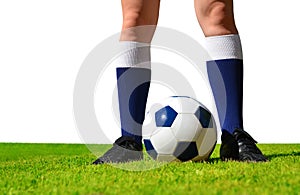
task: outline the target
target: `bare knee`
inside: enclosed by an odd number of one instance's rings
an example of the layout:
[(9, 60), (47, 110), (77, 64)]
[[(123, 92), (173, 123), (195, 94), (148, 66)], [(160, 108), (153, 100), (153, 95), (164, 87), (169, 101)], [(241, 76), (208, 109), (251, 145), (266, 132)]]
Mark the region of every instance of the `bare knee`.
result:
[(231, 34), (236, 34), (237, 32), (236, 26), (235, 26), (233, 10), (232, 0), (208, 0), (204, 2), (206, 3), (202, 3), (199, 5), (195, 4), (195, 7), (198, 21), (206, 37), (207, 36), (213, 36)]
[(125, 29), (139, 26), (150, 25), (156, 25), (157, 23), (157, 17), (159, 16), (146, 14), (144, 10), (129, 10), (123, 13), (123, 29)]
[(121, 35), (120, 40), (133, 41), (146, 42), (150, 43), (152, 39), (157, 23), (159, 11), (159, 1), (155, 1), (157, 4), (153, 4), (152, 0), (150, 1), (134, 1), (135, 3), (130, 2), (124, 3), (128, 1), (123, 0), (123, 20), (122, 31)]
[(138, 11), (128, 11), (127, 13), (123, 13), (123, 29), (131, 28), (134, 27), (144, 25), (143, 23), (144, 23), (140, 12)]

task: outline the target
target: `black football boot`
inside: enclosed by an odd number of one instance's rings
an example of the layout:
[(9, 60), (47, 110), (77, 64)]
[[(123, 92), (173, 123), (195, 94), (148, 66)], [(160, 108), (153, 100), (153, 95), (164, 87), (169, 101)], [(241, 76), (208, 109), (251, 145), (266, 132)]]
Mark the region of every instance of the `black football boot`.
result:
[(92, 163), (95, 165), (99, 164), (114, 163), (123, 163), (133, 161), (138, 161), (143, 159), (142, 145), (136, 142), (134, 138), (125, 136), (121, 136), (123, 137), (118, 138), (113, 145), (113, 147), (107, 151), (104, 155), (100, 157), (95, 161)]
[(264, 162), (268, 161), (267, 159), (256, 145), (257, 142), (245, 131), (242, 129), (235, 129), (235, 130), (232, 135), (226, 131), (226, 130), (222, 132), (222, 134), (221, 138), (222, 142), (220, 150), (220, 156), (222, 160), (234, 160), (250, 162)]
[(232, 134), (225, 130), (222, 131), (221, 139), (220, 156), (220, 157), (222, 161), (235, 160), (239, 160), (239, 149), (237, 141), (235, 139)]

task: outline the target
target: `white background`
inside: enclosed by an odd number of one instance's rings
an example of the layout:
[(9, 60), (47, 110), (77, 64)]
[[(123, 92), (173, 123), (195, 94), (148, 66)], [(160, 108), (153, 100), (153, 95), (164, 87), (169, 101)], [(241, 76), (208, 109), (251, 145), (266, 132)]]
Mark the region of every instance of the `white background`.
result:
[[(77, 143), (82, 142), (76, 128), (73, 116), (73, 109), (72, 105), (74, 81), (82, 62), (91, 50), (104, 39), (118, 32), (121, 26), (121, 6), (119, 0), (110, 1), (98, 0), (54, 0), (50, 1), (40, 0), (12, 0), (8, 1), (0, 0), (0, 142), (54, 142)], [(236, 22), (241, 36), (243, 47), (245, 68), (244, 91), (244, 118), (246, 130), (261, 143), (299, 143), (300, 139), (299, 119), (300, 101), (299, 86), (300, 82), (299, 53), (300, 35), (299, 20), (300, 16), (299, 7), (300, 3), (296, 0), (278, 1), (265, 0), (235, 1), (235, 10)], [(161, 2), (160, 26), (169, 27), (184, 32), (198, 41), (203, 42), (203, 36), (197, 22), (194, 12), (193, 1), (171, 0), (165, 0)]]

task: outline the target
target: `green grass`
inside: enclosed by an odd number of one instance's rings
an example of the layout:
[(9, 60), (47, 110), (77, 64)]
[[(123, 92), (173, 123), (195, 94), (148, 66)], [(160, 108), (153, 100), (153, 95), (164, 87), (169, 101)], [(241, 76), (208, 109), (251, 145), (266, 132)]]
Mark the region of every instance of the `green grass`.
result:
[[(0, 147), (0, 194), (300, 194), (300, 144), (267, 144), (259, 146), (269, 158), (271, 162), (261, 163), (221, 162), (218, 157), (219, 149), (218, 144), (209, 163), (193, 163), (192, 162), (163, 164), (148, 160), (120, 165), (122, 168), (109, 165), (93, 166), (89, 164), (96, 158), (94, 154), (90, 152), (85, 145), (59, 144), (14, 144), (2, 143)], [(111, 146), (107, 145), (89, 146), (89, 148), (99, 151), (99, 155), (105, 152)], [(140, 169), (145, 168), (157, 167), (158, 168), (142, 171), (129, 171), (124, 169)]]

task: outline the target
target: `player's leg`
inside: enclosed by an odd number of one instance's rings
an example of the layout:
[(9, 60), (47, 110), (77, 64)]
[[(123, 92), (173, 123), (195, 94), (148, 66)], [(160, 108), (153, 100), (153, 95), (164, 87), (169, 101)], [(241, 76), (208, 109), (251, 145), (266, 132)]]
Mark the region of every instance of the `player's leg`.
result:
[(241, 43), (235, 23), (233, 9), (233, 0), (194, 0), (197, 18), (205, 36), (206, 36), (206, 47), (213, 60), (207, 62), (207, 67), (208, 75), (211, 87), (215, 100), (222, 130), (222, 142), (220, 154), (222, 159), (232, 159), (244, 161), (267, 161), (255, 144), (257, 142), (248, 134), (243, 129), (243, 118), (242, 114), (243, 102), (243, 60)]
[(121, 0), (122, 2), (123, 19), (122, 30), (120, 41), (132, 41), (146, 43), (150, 43), (152, 39), (158, 20), (159, 12), (160, 0)]
[(122, 0), (123, 20), (122, 30), (119, 44), (122, 55), (117, 59), (116, 66), (118, 95), (120, 116), (121, 128), (122, 136), (114, 142), (114, 146), (101, 157), (94, 162), (94, 164), (99, 164), (113, 162), (124, 162), (136, 160), (140, 160), (143, 158), (142, 151), (142, 124), (144, 119), (146, 103), (150, 84), (151, 73), (150, 50), (150, 43), (152, 39), (158, 19), (160, 0)]

